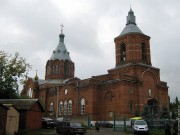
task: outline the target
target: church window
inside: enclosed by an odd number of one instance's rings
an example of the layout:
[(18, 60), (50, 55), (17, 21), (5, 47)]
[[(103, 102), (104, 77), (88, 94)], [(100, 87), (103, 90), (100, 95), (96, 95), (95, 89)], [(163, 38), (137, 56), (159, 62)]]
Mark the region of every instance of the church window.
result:
[(72, 115), (72, 100), (69, 100), (68, 105), (68, 115)]
[(50, 113), (53, 113), (54, 109), (54, 106), (52, 101), (50, 104)]
[(130, 112), (133, 112), (133, 101), (131, 99), (129, 102), (129, 106)]
[(27, 96), (31, 98), (32, 98), (33, 94), (33, 90), (30, 88), (29, 88)]
[(58, 65), (55, 65), (55, 74), (58, 74)]
[(51, 74), (53, 74), (53, 66), (51, 66)]
[(64, 70), (64, 74), (67, 75), (71, 74), (70, 73), (70, 67), (69, 63), (65, 62)]
[(60, 65), (58, 65), (58, 74), (60, 74)]
[(62, 115), (63, 113), (63, 102), (61, 101), (59, 105), (59, 115)]
[(85, 114), (85, 99), (83, 97), (81, 100), (81, 114)]
[(65, 101), (64, 104), (64, 115), (67, 115), (67, 101)]
[(56, 65), (53, 65), (53, 74), (57, 73), (56, 72)]
[(109, 113), (109, 117), (113, 117), (113, 112), (111, 110)]
[(152, 92), (150, 88), (148, 92), (148, 97), (152, 97)]
[(120, 52), (121, 62), (125, 62), (126, 58), (126, 47), (124, 43), (123, 44), (122, 43), (120, 47), (121, 51)]
[(51, 74), (50, 73), (50, 66), (47, 66), (47, 75)]
[(147, 54), (146, 49), (146, 44), (144, 43), (142, 43), (142, 61), (146, 62), (144, 61), (146, 61), (146, 52)]

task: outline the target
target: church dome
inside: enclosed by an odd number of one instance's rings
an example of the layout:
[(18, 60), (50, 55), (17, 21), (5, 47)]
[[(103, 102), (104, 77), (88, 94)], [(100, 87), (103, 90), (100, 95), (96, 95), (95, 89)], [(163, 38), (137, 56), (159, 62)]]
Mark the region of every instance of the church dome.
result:
[(54, 49), (52, 56), (51, 54), (50, 60), (57, 60), (55, 59), (60, 60), (66, 60), (71, 61), (71, 59), (69, 55), (69, 52), (68, 52), (64, 43), (64, 38), (65, 36), (62, 32), (59, 36), (59, 43), (55, 50)]
[(139, 33), (143, 34), (143, 32), (137, 27), (135, 18), (134, 13), (130, 7), (130, 11), (128, 13), (126, 26), (120, 34), (120, 36), (130, 33)]

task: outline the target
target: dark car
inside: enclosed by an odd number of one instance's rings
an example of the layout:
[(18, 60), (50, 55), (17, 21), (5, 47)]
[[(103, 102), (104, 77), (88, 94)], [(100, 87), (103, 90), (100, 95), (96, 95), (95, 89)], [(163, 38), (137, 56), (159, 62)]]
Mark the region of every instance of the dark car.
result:
[(50, 118), (47, 118), (43, 117), (42, 120), (42, 127), (45, 128), (54, 128), (56, 124), (54, 120)]
[(62, 121), (64, 122), (58, 122), (56, 126), (56, 133), (59, 134), (69, 134), (67, 135), (72, 134), (76, 135), (75, 134), (85, 135), (83, 134), (87, 133), (86, 128), (82, 126), (80, 122), (68, 122)]
[(113, 124), (108, 121), (102, 121), (98, 122), (98, 123), (100, 127), (108, 128), (112, 128), (113, 126)]

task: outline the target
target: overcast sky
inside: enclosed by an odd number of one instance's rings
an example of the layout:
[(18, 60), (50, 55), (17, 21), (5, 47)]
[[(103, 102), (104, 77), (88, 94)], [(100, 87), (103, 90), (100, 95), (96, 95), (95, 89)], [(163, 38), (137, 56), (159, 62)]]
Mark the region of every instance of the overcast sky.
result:
[(126, 25), (126, 17), (131, 6), (136, 18), (137, 25), (143, 33), (151, 37), (150, 43), (151, 47), (151, 55), (152, 65), (160, 69), (161, 80), (166, 81), (169, 87), (169, 94), (172, 102), (176, 95), (180, 99), (180, 49), (180, 13), (179, 9), (180, 5), (180, 0), (102, 0), (0, 0), (0, 49), (11, 54), (19, 52), (22, 57), (26, 58), (28, 63), (32, 65), (32, 69), (29, 73), (29, 77), (34, 77), (37, 69), (40, 80), (45, 78), (45, 67), (47, 60), (51, 57), (53, 50), (57, 47), (59, 40), (58, 36), (61, 30), (60, 25), (64, 25), (63, 33), (65, 34), (65, 44), (75, 65), (75, 76), (84, 79), (89, 78), (92, 76), (106, 74), (107, 70), (115, 67), (115, 51), (114, 38), (118, 36)]

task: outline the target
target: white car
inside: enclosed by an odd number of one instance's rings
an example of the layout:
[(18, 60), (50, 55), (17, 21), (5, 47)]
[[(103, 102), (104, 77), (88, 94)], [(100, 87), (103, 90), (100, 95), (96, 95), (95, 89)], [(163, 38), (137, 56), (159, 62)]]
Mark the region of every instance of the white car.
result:
[(149, 135), (149, 131), (147, 123), (143, 120), (136, 120), (134, 123), (133, 130), (134, 128), (134, 134), (140, 134), (141, 133)]

